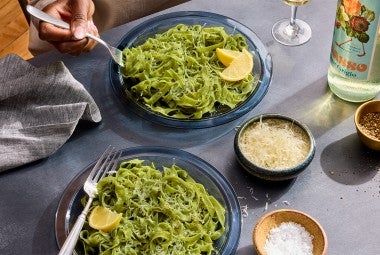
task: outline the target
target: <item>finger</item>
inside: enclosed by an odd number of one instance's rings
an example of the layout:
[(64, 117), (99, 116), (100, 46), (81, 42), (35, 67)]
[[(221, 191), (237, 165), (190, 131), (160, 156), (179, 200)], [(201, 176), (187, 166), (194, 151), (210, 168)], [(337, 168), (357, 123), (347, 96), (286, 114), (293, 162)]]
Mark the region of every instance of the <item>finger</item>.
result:
[[(97, 28), (94, 24), (92, 20), (89, 20), (88, 22), (88, 26), (87, 26), (89, 33), (97, 37), (99, 37), (99, 34)], [(97, 44), (97, 42), (95, 40), (89, 39), (88, 43), (86, 45), (83, 50), (85, 52), (91, 51)]]
[[(64, 29), (56, 26), (47, 22), (41, 21), (39, 23), (39, 36), (42, 40), (51, 41), (67, 41), (72, 40), (72, 35), (70, 30)], [(58, 19), (66, 20), (64, 19), (68, 15), (66, 10), (65, 9), (65, 5), (61, 7), (61, 3), (56, 2), (48, 5), (43, 9), (43, 11), (52, 16)]]
[(89, 33), (90, 33), (95, 36), (99, 37), (99, 33), (97, 28), (94, 23), (92, 19), (88, 21), (88, 27), (87, 25), (88, 29)]
[(65, 42), (50, 42), (57, 50), (63, 53), (74, 55), (78, 55), (81, 53), (88, 43), (89, 39), (85, 38), (81, 40), (76, 40)]
[[(84, 39), (80, 40), (72, 40), (65, 42), (54, 42), (50, 41), (60, 52), (73, 55), (78, 55), (83, 52), (87, 52), (91, 51), (96, 45), (98, 43), (94, 40), (93, 40), (86, 37)], [(97, 28), (94, 24), (92, 20), (89, 20), (87, 26), (88, 32), (96, 36), (99, 36)]]
[(65, 29), (57, 27), (49, 23), (41, 21), (39, 24), (39, 36), (41, 40), (52, 41), (68, 41), (72, 40), (72, 34), (70, 30)]
[(96, 43), (94, 40), (88, 38), (86, 45), (83, 47), (82, 52), (88, 52), (90, 51), (95, 47)]

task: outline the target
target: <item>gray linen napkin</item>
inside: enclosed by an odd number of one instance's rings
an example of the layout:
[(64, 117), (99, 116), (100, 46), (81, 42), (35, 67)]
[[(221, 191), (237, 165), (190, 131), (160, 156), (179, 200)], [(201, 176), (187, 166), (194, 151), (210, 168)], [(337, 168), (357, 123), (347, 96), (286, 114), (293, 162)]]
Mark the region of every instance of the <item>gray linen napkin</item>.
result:
[(68, 140), (80, 119), (95, 122), (101, 122), (100, 112), (94, 100), (81, 83), (76, 80), (62, 62), (58, 62), (37, 68), (16, 55), (10, 54), (0, 59), (0, 172), (40, 159), (47, 157), (52, 154)]

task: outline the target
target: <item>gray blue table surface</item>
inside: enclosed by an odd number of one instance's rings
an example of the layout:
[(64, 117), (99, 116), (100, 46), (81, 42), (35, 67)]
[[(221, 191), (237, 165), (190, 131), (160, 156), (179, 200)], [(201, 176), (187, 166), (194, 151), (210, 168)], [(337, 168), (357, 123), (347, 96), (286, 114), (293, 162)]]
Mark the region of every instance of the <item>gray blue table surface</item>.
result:
[[(328, 89), (326, 76), (329, 60), (336, 6), (336, 0), (314, 0), (298, 9), (298, 17), (308, 22), (312, 29), (312, 39), (300, 47), (287, 47), (278, 43), (271, 37), (271, 27), (277, 20), (290, 16), (290, 8), (279, 0), (233, 0), (206, 1), (194, 0), (162, 12), (115, 28), (102, 34), (102, 38), (112, 44), (117, 44), (124, 34), (138, 24), (150, 17), (164, 13), (184, 10), (213, 12), (230, 17), (244, 24), (254, 31), (266, 46), (273, 59), (273, 77), (267, 93), (261, 102), (246, 115), (230, 123), (220, 126), (196, 130), (184, 130), (160, 126), (144, 119), (123, 108), (116, 99), (109, 80), (109, 57), (104, 49), (99, 45), (90, 53), (75, 57), (54, 52), (41, 55), (30, 60), (33, 65), (40, 66), (56, 61), (62, 60), (76, 79), (83, 83), (100, 108), (104, 120), (98, 125), (81, 123), (72, 136), (59, 150), (48, 158), (0, 174), (0, 255), (43, 254), (57, 254), (58, 250), (55, 238), (55, 214), (63, 191), (74, 177), (97, 158), (109, 143), (120, 149), (143, 145), (162, 145), (181, 149), (195, 154), (215, 167), (227, 178), (235, 190), (242, 206), (248, 207), (248, 214), (242, 218), (241, 238), (236, 253), (240, 255), (255, 254), (251, 239), (252, 229), (259, 218), (266, 213), (275, 209), (286, 208), (301, 210), (315, 217), (326, 231), (328, 242), (328, 255), (380, 254), (380, 155), (363, 147), (356, 134), (353, 119), (354, 113), (359, 104), (348, 103), (333, 96)], [(237, 164), (233, 148), (233, 140), (237, 127), (248, 118), (261, 113), (281, 113), (295, 118), (308, 125), (316, 139), (316, 154), (308, 168), (297, 178), (291, 182), (270, 184), (259, 181), (248, 174)]]

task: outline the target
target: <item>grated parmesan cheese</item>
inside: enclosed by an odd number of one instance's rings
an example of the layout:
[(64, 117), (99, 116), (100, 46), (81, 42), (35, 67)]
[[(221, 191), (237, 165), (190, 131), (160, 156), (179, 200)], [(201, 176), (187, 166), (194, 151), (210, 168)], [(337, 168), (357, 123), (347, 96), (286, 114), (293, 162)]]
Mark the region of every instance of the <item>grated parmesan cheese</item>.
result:
[(290, 168), (296, 165), (306, 157), (310, 149), (310, 142), (305, 132), (298, 126), (286, 120), (276, 119), (264, 119), (247, 127), (245, 131), (240, 135), (239, 142), (243, 155), (249, 160), (258, 165), (263, 167), (277, 170)]
[(271, 229), (265, 244), (264, 248), (268, 255), (290, 255), (288, 254), (297, 255), (313, 255), (313, 246), (312, 241), (313, 237), (304, 227), (297, 223), (291, 222), (283, 222), (277, 227)]
[(244, 218), (248, 217), (249, 213), (248, 212), (248, 205), (243, 205), (245, 206), (241, 206), (241, 213)]

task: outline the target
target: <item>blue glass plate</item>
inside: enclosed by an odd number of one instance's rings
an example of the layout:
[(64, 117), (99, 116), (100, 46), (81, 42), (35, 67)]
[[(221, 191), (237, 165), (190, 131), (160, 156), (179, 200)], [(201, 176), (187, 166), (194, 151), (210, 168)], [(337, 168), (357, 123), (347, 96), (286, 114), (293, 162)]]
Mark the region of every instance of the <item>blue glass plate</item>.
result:
[[(225, 177), (216, 169), (208, 163), (200, 158), (190, 153), (178, 149), (163, 147), (153, 147), (141, 146), (122, 150), (121, 161), (136, 158), (144, 160), (144, 163), (149, 164), (154, 163), (157, 169), (162, 170), (162, 166), (171, 166), (175, 164), (188, 172), (195, 181), (204, 185), (209, 194), (213, 195), (222, 205), (226, 210), (225, 233), (215, 242), (214, 246), (217, 251), (213, 254), (230, 255), (235, 253), (239, 242), (241, 230), (241, 213), (239, 203), (235, 192)], [(70, 229), (73, 225), (83, 209), (80, 200), (85, 194), (82, 187), (89, 173), (96, 162), (93, 162), (82, 171), (73, 179), (65, 190), (59, 203), (56, 214), (55, 229), (57, 243), (60, 248), (68, 235)], [(76, 254), (83, 254), (77, 246)]]
[(130, 93), (125, 91), (123, 87), (128, 87), (120, 73), (119, 66), (112, 61), (110, 65), (110, 80), (115, 93), (133, 112), (142, 117), (153, 122), (166, 126), (181, 128), (205, 128), (225, 124), (242, 116), (251, 110), (262, 100), (266, 93), (270, 84), (272, 75), (272, 59), (266, 48), (256, 34), (247, 27), (240, 23), (230, 18), (217, 14), (206, 12), (188, 11), (164, 14), (153, 18), (141, 23), (131, 30), (123, 37), (117, 47), (122, 50), (126, 48), (139, 46), (144, 43), (147, 39), (164, 32), (178, 24), (193, 25), (201, 25), (207, 27), (221, 26), (225, 28), (226, 32), (230, 34), (241, 34), (245, 37), (248, 44), (248, 50), (253, 54), (254, 62), (254, 66), (253, 75), (258, 78), (258, 83), (256, 87), (249, 97), (242, 103), (233, 109), (223, 111), (215, 113), (211, 116), (200, 119), (180, 119), (172, 117), (168, 117), (153, 111), (141, 103), (134, 97)]

